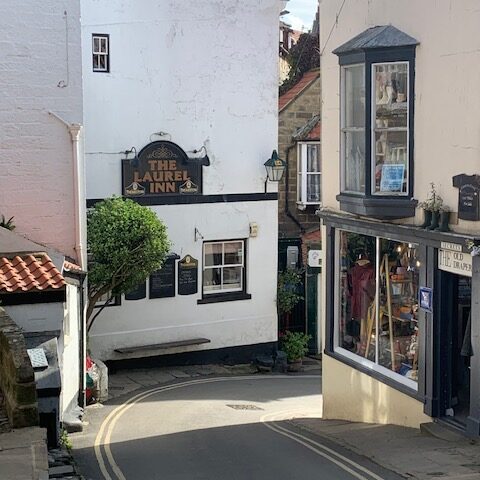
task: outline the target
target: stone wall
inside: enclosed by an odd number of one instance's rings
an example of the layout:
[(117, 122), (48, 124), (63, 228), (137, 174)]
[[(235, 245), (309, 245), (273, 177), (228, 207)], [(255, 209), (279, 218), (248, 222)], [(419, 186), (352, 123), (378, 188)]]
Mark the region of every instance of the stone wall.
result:
[[(279, 157), (287, 161), (287, 147), (292, 144), (292, 136), (299, 128), (305, 125), (312, 116), (320, 114), (320, 76), (300, 94), (297, 98), (293, 100), (279, 113), (278, 151)], [(319, 228), (319, 221), (315, 214), (316, 206), (308, 206), (306, 210), (300, 210), (297, 206), (297, 146), (289, 150), (288, 164), (289, 187), (286, 193), (285, 177), (279, 184), (279, 236), (284, 238), (291, 237), (299, 237), (301, 232), (299, 226), (285, 214), (285, 197), (287, 194), (289, 211), (301, 224), (306, 231), (315, 228)]]
[(24, 337), (20, 329), (11, 319), (1, 307), (0, 309), (0, 389), (3, 393), (6, 412), (11, 426), (17, 428), (38, 425), (39, 420), (34, 372), (27, 353)]

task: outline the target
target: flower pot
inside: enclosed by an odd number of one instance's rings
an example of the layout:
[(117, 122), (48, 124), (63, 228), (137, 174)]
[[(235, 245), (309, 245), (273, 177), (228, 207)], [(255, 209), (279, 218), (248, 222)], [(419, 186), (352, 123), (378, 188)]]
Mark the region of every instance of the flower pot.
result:
[(302, 359), (298, 359), (293, 361), (288, 361), (287, 370), (290, 372), (297, 372), (301, 371), (302, 367)]
[(440, 211), (439, 226), (435, 229), (438, 231), (443, 232), (447, 232), (451, 230), (449, 230), (450, 212), (448, 211), (442, 211), (441, 213)]
[(428, 210), (424, 209), (424, 221), (420, 228), (424, 228), (428, 227), (431, 223), (432, 217), (432, 213), (434, 213), (430, 210)]
[(428, 230), (434, 230), (439, 226), (439, 222), (440, 212), (436, 211), (434, 211), (433, 213), (432, 211), (432, 216), (430, 225), (425, 228)]

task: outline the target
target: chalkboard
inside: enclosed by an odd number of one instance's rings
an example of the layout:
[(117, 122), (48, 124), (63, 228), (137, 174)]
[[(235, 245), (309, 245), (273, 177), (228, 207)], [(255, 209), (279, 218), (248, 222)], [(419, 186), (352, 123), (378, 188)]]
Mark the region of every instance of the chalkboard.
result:
[(459, 189), (458, 206), (458, 218), (466, 220), (475, 221), (480, 220), (480, 175), (471, 175), (461, 174), (453, 177), (453, 186)]
[(139, 285), (133, 290), (125, 294), (125, 300), (137, 300), (146, 298), (146, 282), (143, 282), (143, 283)]
[(166, 260), (161, 269), (154, 272), (150, 275), (149, 290), (149, 298), (158, 298), (175, 297), (175, 283), (176, 263), (174, 258)]
[(196, 294), (198, 291), (198, 261), (191, 256), (187, 254), (183, 259), (179, 261), (178, 268), (178, 291), (179, 295), (187, 295)]

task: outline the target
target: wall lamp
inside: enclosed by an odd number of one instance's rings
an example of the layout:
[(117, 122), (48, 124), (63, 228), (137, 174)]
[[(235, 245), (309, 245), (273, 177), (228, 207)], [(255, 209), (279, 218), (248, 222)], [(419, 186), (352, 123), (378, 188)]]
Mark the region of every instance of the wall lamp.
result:
[[(125, 154), (130, 163), (130, 165), (134, 168), (138, 168), (139, 164), (139, 161), (136, 148), (132, 146), (130, 150), (125, 150)], [(133, 152), (134, 156), (135, 157), (128, 159), (128, 155), (132, 154)]]
[(265, 193), (267, 193), (267, 181), (275, 182), (279, 182), (282, 178), (286, 168), (286, 162), (278, 157), (277, 151), (273, 149), (272, 156), (264, 163), (267, 173), (267, 177), (265, 180)]

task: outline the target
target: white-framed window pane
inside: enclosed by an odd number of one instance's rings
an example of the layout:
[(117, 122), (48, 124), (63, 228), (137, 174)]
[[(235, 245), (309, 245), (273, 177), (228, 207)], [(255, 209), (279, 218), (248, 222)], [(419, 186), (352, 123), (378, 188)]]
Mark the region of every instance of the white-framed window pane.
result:
[(243, 242), (230, 242), (224, 244), (224, 265), (243, 265)]
[(320, 145), (316, 144), (307, 144), (307, 172), (311, 173), (314, 172), (321, 172), (320, 153)]
[(108, 53), (107, 42), (107, 38), (100, 38), (100, 52), (103, 53)]
[(102, 70), (106, 70), (106, 57), (104, 55), (100, 55), (98, 56), (99, 62), (99, 69)]
[(96, 70), (100, 68), (99, 57), (99, 55), (93, 55), (93, 69)]
[(203, 279), (204, 291), (208, 291), (210, 292), (214, 291), (218, 291), (222, 289), (222, 274), (220, 266), (219, 268), (213, 268), (205, 269), (204, 272)]
[(365, 68), (363, 64), (345, 67), (343, 68), (344, 74), (344, 116), (343, 127), (346, 128), (356, 127), (363, 128), (365, 127)]
[(242, 273), (243, 267), (223, 267), (223, 284), (225, 289), (236, 289), (240, 290), (242, 287)]
[(205, 244), (204, 248), (205, 254), (205, 266), (222, 265), (222, 243), (211, 243), (209, 244)]
[(93, 37), (93, 53), (97, 53), (100, 52), (100, 38), (98, 37)]
[(321, 182), (321, 178), (320, 174), (307, 174), (307, 202), (315, 203), (319, 203), (321, 200), (321, 192), (320, 188)]

